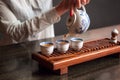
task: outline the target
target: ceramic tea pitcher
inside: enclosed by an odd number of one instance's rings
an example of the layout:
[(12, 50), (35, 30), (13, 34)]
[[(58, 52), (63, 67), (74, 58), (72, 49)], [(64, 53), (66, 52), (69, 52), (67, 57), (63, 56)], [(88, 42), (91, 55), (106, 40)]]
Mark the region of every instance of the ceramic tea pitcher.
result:
[(75, 10), (73, 16), (68, 16), (66, 23), (67, 29), (68, 27), (69, 34), (80, 34), (84, 32), (86, 32), (89, 27), (90, 23), (90, 19), (87, 13), (86, 14), (86, 10), (84, 6), (82, 4), (82, 9), (77, 9), (77, 8), (73, 10)]

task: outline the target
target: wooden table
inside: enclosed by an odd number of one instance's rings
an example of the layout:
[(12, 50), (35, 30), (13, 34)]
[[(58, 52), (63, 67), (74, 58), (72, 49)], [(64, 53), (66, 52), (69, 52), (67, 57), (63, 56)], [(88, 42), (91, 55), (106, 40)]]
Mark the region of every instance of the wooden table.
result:
[[(71, 49), (67, 50), (69, 51), (65, 53), (60, 53), (55, 49), (54, 53), (53, 54), (49, 56), (43, 55), (39, 52), (36, 52), (32, 54), (33, 59), (37, 60), (42, 65), (50, 69), (51, 70), (55, 71), (59, 71), (59, 74), (64, 74), (68, 73), (68, 67), (88, 61), (93, 60), (97, 58), (99, 58), (109, 55), (113, 54), (118, 53), (120, 52), (120, 42), (119, 42), (116, 44), (110, 43), (111, 32), (114, 28), (118, 28), (116, 29), (120, 30), (118, 25), (116, 26), (115, 26), (103, 28), (91, 30), (85, 33), (80, 35), (75, 35), (78, 37), (79, 37), (83, 38), (85, 42), (83, 48), (79, 51), (75, 51)], [(57, 38), (57, 37), (52, 41), (55, 41), (57, 39), (61, 39), (62, 37)], [(118, 40), (120, 39), (118, 35)]]
[[(39, 52), (40, 51), (39, 47), (39, 43), (43, 41), (47, 41), (48, 40), (52, 41), (63, 38), (62, 37), (62, 34), (61, 36), (57, 36), (54, 38), (33, 41), (29, 41), (17, 44), (6, 45), (4, 46), (0, 46), (0, 80), (104, 80), (102, 79), (111, 80), (109, 79), (116, 80), (120, 80), (120, 75), (119, 77), (120, 71), (120, 58), (117, 57), (119, 56), (115, 54), (108, 56), (100, 58), (90, 61), (76, 65), (67, 67), (68, 71), (68, 74), (60, 76), (59, 76), (55, 74), (51, 72), (53, 72), (39, 64), (39, 62), (31, 58), (31, 53)], [(91, 41), (108, 38), (110, 38), (110, 32), (115, 28), (117, 28), (120, 32), (120, 25), (116, 25), (118, 26), (113, 26), (109, 27), (101, 28), (87, 31), (86, 33), (78, 35), (80, 37), (83, 39), (84, 39), (85, 43)], [(118, 39), (120, 42), (120, 36), (119, 34)], [(57, 70), (60, 71), (60, 69)], [(107, 73), (107, 78), (106, 76)], [(53, 70), (52, 68), (51, 70)]]

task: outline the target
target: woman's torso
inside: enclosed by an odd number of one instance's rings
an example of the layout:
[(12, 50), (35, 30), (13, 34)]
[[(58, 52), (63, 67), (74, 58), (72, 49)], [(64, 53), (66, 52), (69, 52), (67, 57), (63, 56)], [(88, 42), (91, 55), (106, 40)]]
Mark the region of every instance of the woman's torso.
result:
[[(7, 3), (7, 5), (16, 17), (16, 18), (22, 22), (23, 22), (34, 17), (38, 15), (42, 15), (40, 14), (43, 13), (50, 9), (52, 6), (52, 0), (0, 0), (3, 1), (6, 5)], [(34, 34), (28, 39), (31, 40), (41, 39), (45, 38), (54, 37), (54, 32), (53, 25), (51, 25), (51, 26), (36, 34)], [(3, 41), (1, 37), (0, 40), (0, 44), (4, 43), (3, 44), (3, 45), (6, 44), (13, 43), (13, 41), (6, 38), (8, 37), (4, 36), (7, 41), (6, 42), (3, 38)], [(1, 33), (0, 36), (3, 36)]]

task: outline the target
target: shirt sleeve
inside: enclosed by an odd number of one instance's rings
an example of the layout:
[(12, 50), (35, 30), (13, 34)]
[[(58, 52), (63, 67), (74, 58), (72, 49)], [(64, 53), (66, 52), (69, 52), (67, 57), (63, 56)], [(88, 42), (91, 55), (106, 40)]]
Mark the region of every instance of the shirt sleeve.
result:
[(3, 34), (6, 34), (12, 39), (18, 42), (20, 42), (26, 40), (27, 40), (27, 39), (29, 36), (34, 34), (35, 33), (39, 32), (43, 30), (51, 25), (60, 21), (60, 17), (56, 12), (55, 8), (53, 8), (50, 10), (46, 12), (41, 15), (36, 16), (33, 18), (29, 20), (27, 20), (23, 22), (22, 22), (16, 18), (14, 14), (8, 9), (10, 8), (8, 8), (4, 5), (0, 5), (0, 26), (1, 24), (0, 28), (0, 32)]

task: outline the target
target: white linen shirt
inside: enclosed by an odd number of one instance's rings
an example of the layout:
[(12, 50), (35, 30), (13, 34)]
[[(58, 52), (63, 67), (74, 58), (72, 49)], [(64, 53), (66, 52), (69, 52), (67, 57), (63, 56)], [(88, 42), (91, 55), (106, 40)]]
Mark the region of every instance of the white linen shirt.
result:
[(13, 43), (16, 43), (26, 41), (36, 40), (46, 38), (54, 37), (54, 31), (53, 24), (59, 21), (60, 21), (60, 17), (56, 12), (54, 8), (52, 8), (52, 0), (0, 0), (0, 45), (5, 45)]

